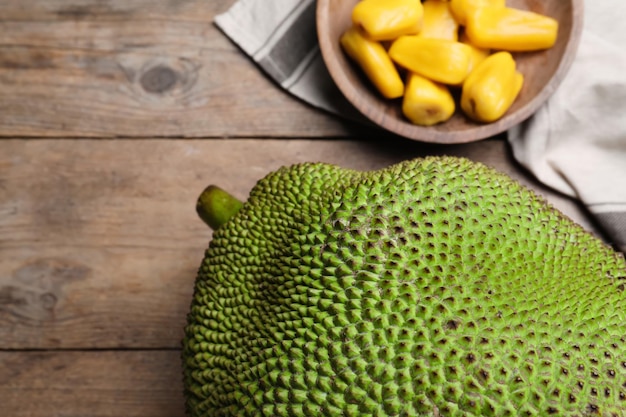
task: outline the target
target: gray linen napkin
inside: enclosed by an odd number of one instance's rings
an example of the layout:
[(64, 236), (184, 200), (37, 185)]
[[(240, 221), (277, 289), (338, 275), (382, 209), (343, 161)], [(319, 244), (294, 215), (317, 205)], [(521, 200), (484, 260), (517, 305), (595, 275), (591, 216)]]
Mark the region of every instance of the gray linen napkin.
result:
[[(626, 252), (626, 48), (626, 24), (626, 3), (619, 0), (605, 0), (585, 9), (586, 21), (578, 54), (566, 78), (557, 91), (534, 116), (507, 133), (515, 158), (543, 183), (565, 194), (581, 200), (604, 229), (612, 245)], [(365, 120), (346, 100), (330, 78), (322, 59), (317, 43), (315, 21), (315, 0), (239, 0), (229, 10), (215, 17), (215, 24), (285, 90), (311, 105), (352, 120)]]

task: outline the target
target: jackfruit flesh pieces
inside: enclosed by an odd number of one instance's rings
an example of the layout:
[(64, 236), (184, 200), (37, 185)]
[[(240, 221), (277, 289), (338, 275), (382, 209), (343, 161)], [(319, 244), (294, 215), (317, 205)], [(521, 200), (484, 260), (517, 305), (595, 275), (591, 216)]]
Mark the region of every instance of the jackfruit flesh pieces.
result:
[(359, 172), (323, 164), (302, 164), (280, 169), (259, 181), (242, 209), (215, 232), (199, 271), (183, 343), (184, 378), (187, 413), (194, 417), (223, 416), (531, 416), (626, 415), (626, 263), (623, 257), (507, 176), (465, 159), (431, 157), (401, 163), (379, 171)]

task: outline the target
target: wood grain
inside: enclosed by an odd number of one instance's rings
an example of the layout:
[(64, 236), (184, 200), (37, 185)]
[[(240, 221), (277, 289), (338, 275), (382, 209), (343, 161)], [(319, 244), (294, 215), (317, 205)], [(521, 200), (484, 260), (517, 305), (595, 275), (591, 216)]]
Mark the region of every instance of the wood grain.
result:
[(233, 2), (229, 0), (214, 1), (192, 0), (179, 1), (115, 0), (105, 2), (90, 0), (17, 1), (0, 1), (0, 137), (217, 137), (234, 136), (283, 137), (309, 137), (347, 134), (344, 123), (310, 107), (282, 91), (213, 24), (213, 16), (227, 10)]
[(10, 417), (184, 417), (184, 409), (180, 355), (179, 351), (142, 351), (62, 352), (0, 352), (0, 393), (2, 416)]
[(485, 162), (532, 186), (574, 219), (592, 228), (576, 204), (539, 187), (511, 162), (505, 142), (495, 140), (451, 147), (426, 146), (412, 142), (395, 140), (391, 137), (375, 141), (304, 140), (173, 140), (8, 140), (0, 141), (0, 322), (0, 349), (97, 348), (178, 348), (196, 272), (211, 233), (195, 215), (195, 200), (205, 185), (215, 182), (244, 200), (257, 179), (282, 165), (306, 161), (323, 161), (357, 169), (375, 169), (409, 158), (431, 154), (454, 154)]

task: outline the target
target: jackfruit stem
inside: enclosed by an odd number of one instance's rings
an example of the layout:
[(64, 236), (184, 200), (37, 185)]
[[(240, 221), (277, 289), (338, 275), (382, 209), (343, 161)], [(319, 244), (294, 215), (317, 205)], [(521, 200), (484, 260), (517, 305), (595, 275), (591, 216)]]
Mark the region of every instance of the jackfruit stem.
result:
[(209, 185), (200, 195), (197, 201), (196, 210), (199, 216), (212, 230), (216, 230), (224, 224), (242, 208), (244, 203), (222, 189), (214, 185)]

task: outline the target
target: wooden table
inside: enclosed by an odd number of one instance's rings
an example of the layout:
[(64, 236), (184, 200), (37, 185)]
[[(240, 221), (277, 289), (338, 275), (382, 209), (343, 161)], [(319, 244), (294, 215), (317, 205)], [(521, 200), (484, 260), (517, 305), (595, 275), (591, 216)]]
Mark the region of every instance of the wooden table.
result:
[(280, 90), (211, 23), (215, 15), (226, 10), (234, 0), (109, 0), (7, 0), (0, 2), (0, 266), (0, 415), (6, 417), (175, 417), (184, 416), (180, 363), (180, 342), (196, 271), (212, 233), (195, 215), (195, 200), (202, 188), (214, 181), (243, 199), (258, 178), (281, 165), (304, 161), (324, 161), (360, 169), (378, 168), (408, 158), (432, 154), (462, 155), (490, 164), (529, 185), (590, 230), (596, 230), (576, 204), (537, 185), (512, 159), (504, 138), (450, 147), (432, 146), (362, 129), (309, 107)]

